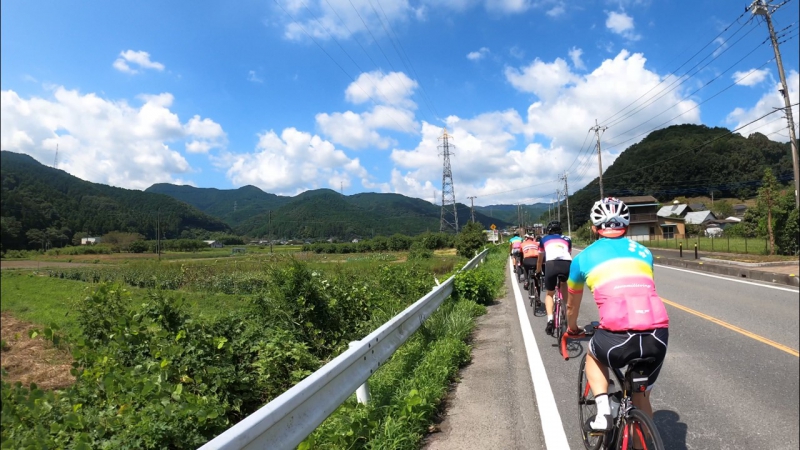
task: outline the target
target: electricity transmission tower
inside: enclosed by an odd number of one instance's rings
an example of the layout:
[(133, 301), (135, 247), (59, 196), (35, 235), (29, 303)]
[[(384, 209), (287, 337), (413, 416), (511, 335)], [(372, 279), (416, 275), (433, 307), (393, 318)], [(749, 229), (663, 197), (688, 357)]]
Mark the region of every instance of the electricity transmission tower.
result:
[(474, 210), (474, 199), (478, 197), (474, 196), (469, 196), (468, 199), (470, 199), (471, 203), (471, 222), (475, 223)]
[(603, 174), (602, 165), (601, 153), (600, 136), (600, 132), (603, 131), (604, 132), (608, 127), (606, 126), (602, 127), (598, 124), (596, 119), (596, 126), (590, 128), (590, 131), (594, 131), (596, 136), (596, 145), (598, 158), (599, 170), (599, 182), (600, 196), (601, 200), (604, 196), (603, 189), (602, 172)]
[(55, 154), (54, 163), (53, 168), (57, 169), (58, 167), (58, 143), (57, 146)]
[(782, 86), (779, 90), (784, 100), (785, 106), (785, 112), (788, 123), (792, 155), (794, 178), (796, 208), (800, 208), (800, 171), (798, 163), (798, 154), (797, 143), (789, 93), (779, 48), (779, 43), (776, 37), (771, 18), (771, 14), (786, 2), (777, 6), (767, 5), (764, 0), (754, 0), (749, 8), (753, 15), (762, 15), (767, 23), (776, 60)]
[(442, 150), (439, 155), (443, 157), (442, 197), (440, 228), (440, 232), (443, 232), (452, 230), (458, 233), (458, 223), (457, 212), (450, 158), (452, 154), (451, 147), (456, 147), (449, 142), (451, 137), (445, 128), (442, 135), (439, 139), (443, 143), (437, 147)]

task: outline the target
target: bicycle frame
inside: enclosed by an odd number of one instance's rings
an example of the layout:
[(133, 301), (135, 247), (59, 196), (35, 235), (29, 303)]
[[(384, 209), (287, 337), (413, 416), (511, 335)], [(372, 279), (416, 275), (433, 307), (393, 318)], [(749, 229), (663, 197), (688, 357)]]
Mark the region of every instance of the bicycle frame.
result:
[[(613, 419), (613, 426), (609, 432), (603, 432), (605, 435), (604, 440), (607, 444), (614, 443), (620, 444), (613, 448), (628, 448), (629, 440), (636, 437), (630, 434), (629, 429), (625, 424), (630, 415), (630, 411), (635, 409), (632, 400), (632, 371), (634, 367), (632, 365), (628, 365), (624, 374), (619, 368), (609, 367), (611, 373), (613, 374), (614, 380), (620, 388), (621, 394), (619, 409), (617, 415)], [(576, 335), (572, 335), (565, 333), (561, 338), (560, 348), (562, 356), (565, 360), (569, 360), (567, 345), (568, 340), (579, 340), (594, 335), (594, 324), (584, 328), (583, 332)], [(587, 397), (591, 388), (587, 380), (586, 386), (582, 396)], [(640, 440), (645, 441), (640, 428), (635, 428)], [(617, 434), (621, 431), (621, 435)]]

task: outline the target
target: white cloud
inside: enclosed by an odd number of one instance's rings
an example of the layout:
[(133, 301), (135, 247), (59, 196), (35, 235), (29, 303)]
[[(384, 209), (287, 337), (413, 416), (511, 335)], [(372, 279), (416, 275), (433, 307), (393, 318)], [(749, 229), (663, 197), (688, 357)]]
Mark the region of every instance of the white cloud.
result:
[(580, 70), (584, 70), (586, 67), (582, 59), (583, 50), (579, 48), (574, 47), (569, 50), (569, 55), (574, 67)]
[[(623, 51), (586, 74), (573, 73), (563, 59), (550, 62), (536, 61), (524, 70), (507, 71), (508, 78), (518, 77), (515, 87), (525, 92), (535, 92), (540, 98), (528, 108), (526, 118), (514, 110), (488, 112), (471, 118), (447, 117), (446, 125), (454, 146), (451, 161), (457, 202), (467, 203), (466, 196), (476, 195), (476, 204), (550, 201), (556, 188), (564, 185), (555, 179), (572, 165), (569, 181), (573, 190), (583, 186), (597, 176), (597, 162), (595, 152), (585, 152), (589, 128), (595, 124), (595, 119), (605, 120), (630, 104), (663, 78), (645, 67), (645, 58), (640, 54), (633, 54)], [(699, 123), (699, 111), (695, 102), (674, 91), (657, 100), (629, 118), (612, 125), (603, 136), (603, 168), (609, 167), (624, 149), (644, 138), (649, 129), (681, 123)], [(441, 195), (442, 158), (437, 147), (442, 130), (441, 126), (423, 123), (421, 139), (414, 149), (393, 149), (392, 157), (395, 167), (391, 180), (391, 191), (432, 200), (431, 186)]]
[(714, 50), (713, 55), (715, 57), (719, 56), (728, 46), (727, 41), (721, 37), (717, 37), (714, 41), (715, 44), (718, 44), (717, 48)]
[(379, 70), (367, 73), (362, 73), (356, 80), (348, 86), (345, 92), (346, 99), (356, 105), (372, 99), (375, 103), (413, 109), (417, 106), (410, 98), (419, 84), (401, 72), (392, 72), (385, 74)]
[(547, 11), (546, 14), (547, 15), (554, 18), (563, 15), (565, 12), (565, 6), (563, 3), (559, 3)]
[(227, 167), (227, 176), (236, 185), (252, 184), (268, 192), (286, 195), (295, 195), (306, 190), (327, 187), (339, 190), (340, 182), (349, 186), (353, 177), (362, 178), (367, 177), (367, 171), (361, 166), (358, 158), (351, 159), (341, 150), (336, 149), (334, 144), (319, 137), (293, 128), (285, 128), (279, 137), (273, 130), (259, 135), (259, 141), (254, 152), (241, 154), (225, 153), (216, 160), (218, 167)]
[(513, 57), (519, 59), (523, 59), (525, 54), (525, 52), (517, 46), (512, 46), (509, 50), (509, 54)]
[[(777, 108), (785, 108), (784, 100), (778, 89), (782, 88), (781, 83), (775, 83), (773, 88), (763, 95), (752, 108), (736, 107), (726, 118), (726, 123), (730, 124), (730, 129), (736, 129), (773, 111)], [(746, 136), (756, 132), (768, 135), (770, 139), (783, 142), (789, 142), (787, 123), (786, 119), (781, 118), (782, 112), (777, 112), (738, 131), (741, 135)], [(797, 99), (799, 94), (800, 78), (797, 71), (791, 71), (787, 78), (790, 99)], [(800, 117), (800, 108), (796, 105), (791, 108), (797, 126), (797, 117)]]
[(766, 80), (770, 72), (769, 69), (762, 69), (758, 70), (752, 69), (748, 71), (738, 71), (733, 74), (732, 78), (736, 84), (744, 86), (753, 86), (757, 85)]
[(607, 13), (606, 27), (613, 32), (622, 36), (629, 40), (634, 41), (640, 39), (640, 36), (635, 32), (635, 28), (633, 18), (629, 16), (623, 11), (619, 12), (611, 11)]
[(190, 149), (197, 150), (204, 145), (216, 146), (225, 135), (221, 127), (209, 119), (200, 119), (197, 115), (184, 125), (170, 107), (174, 97), (167, 93), (139, 97), (143, 103), (140, 107), (131, 106), (125, 100), (117, 101), (104, 99), (93, 93), (85, 94), (62, 87), (56, 87), (51, 98), (21, 98), (16, 92), (9, 90), (2, 91), (2, 112), (0, 120), (0, 143), (3, 149), (29, 154), (44, 164), (51, 164), (57, 144), (59, 152), (59, 167), (80, 178), (94, 182), (134, 189), (144, 189), (157, 182), (186, 183), (177, 176), (193, 171), (181, 153), (170, 147), (170, 143), (186, 139), (199, 142)]
[[(415, 134), (418, 128), (412, 109), (417, 105), (408, 98), (418, 84), (402, 73), (395, 72), (385, 75), (379, 71), (360, 75), (356, 82), (350, 84), (345, 92), (347, 99), (354, 103), (361, 103), (367, 100), (367, 94), (384, 101), (373, 106), (371, 111), (357, 113), (352, 111), (329, 113), (320, 113), (316, 115), (316, 121), (322, 133), (336, 143), (352, 149), (359, 149), (370, 147), (385, 149), (396, 143), (393, 139), (380, 135), (377, 130), (384, 129)], [(395, 87), (398, 85), (407, 87), (404, 89)]]
[(263, 79), (257, 76), (256, 72), (254, 70), (250, 70), (248, 73), (247, 80), (251, 82), (259, 83), (263, 83)]
[(467, 54), (467, 59), (471, 60), (472, 61), (477, 61), (483, 58), (489, 53), (489, 49), (486, 47), (481, 47), (479, 50), (471, 52)]
[[(162, 63), (156, 62), (150, 60), (150, 53), (143, 51), (139, 51), (127, 50), (120, 53), (119, 58), (115, 60), (112, 66), (118, 70), (125, 73), (136, 74), (142, 69), (151, 69), (159, 71), (163, 71), (165, 67)], [(130, 67), (130, 63), (139, 68)]]
[(505, 68), (505, 74), (508, 81), (517, 89), (524, 92), (528, 92), (536, 94), (539, 98), (550, 98), (557, 97), (562, 88), (574, 82), (576, 78), (571, 72), (566, 62), (562, 59), (558, 58), (552, 63), (546, 63), (537, 58), (530, 64), (520, 70), (510, 67)]

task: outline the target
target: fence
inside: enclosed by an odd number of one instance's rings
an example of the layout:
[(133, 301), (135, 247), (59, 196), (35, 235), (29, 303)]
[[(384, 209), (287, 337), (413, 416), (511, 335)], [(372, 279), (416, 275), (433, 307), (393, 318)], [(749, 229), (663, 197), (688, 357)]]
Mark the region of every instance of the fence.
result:
[[(272, 449), (293, 449), (315, 429), (340, 405), (351, 395), (407, 340), (453, 291), (454, 275), (402, 312), (358, 342), (352, 343), (349, 349), (290, 389), (203, 446), (199, 450), (218, 449), (222, 450), (267, 448)], [(464, 266), (460, 271), (472, 269), (484, 260), (489, 250), (484, 250)]]
[(684, 250), (693, 249), (696, 243), (699, 251), (727, 253), (752, 254), (769, 254), (769, 243), (767, 238), (724, 237), (713, 237), (680, 235), (676, 234), (674, 238), (670, 239), (665, 239), (660, 236), (630, 236), (631, 239), (637, 241), (646, 246), (654, 248), (665, 248), (678, 249), (682, 242)]

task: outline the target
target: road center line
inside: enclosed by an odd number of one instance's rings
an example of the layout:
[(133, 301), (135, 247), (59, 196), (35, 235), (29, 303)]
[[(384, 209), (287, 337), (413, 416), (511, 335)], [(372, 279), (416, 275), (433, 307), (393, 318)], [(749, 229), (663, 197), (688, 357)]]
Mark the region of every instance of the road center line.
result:
[(569, 450), (569, 445), (554, 397), (536, 341), (528, 314), (513, 269), (513, 260), (509, 266), (515, 300), (532, 381), (533, 381), (535, 394), (545, 440), (545, 445), (548, 450)]
[(799, 290), (771, 285), (767, 283), (769, 282), (759, 283), (737, 279), (738, 278), (720, 276), (689, 270), (667, 266), (659, 264), (654, 264), (658, 267), (673, 270), (690, 273), (697, 275), (720, 279), (730, 281), (747, 284), (773, 289), (786, 291), (796, 293), (800, 292)]
[(776, 348), (792, 355), (796, 357), (800, 356), (800, 352), (797, 350), (748, 331), (736, 326), (697, 311), (661, 297), (662, 301), (667, 304), (717, 324), (748, 337)]

